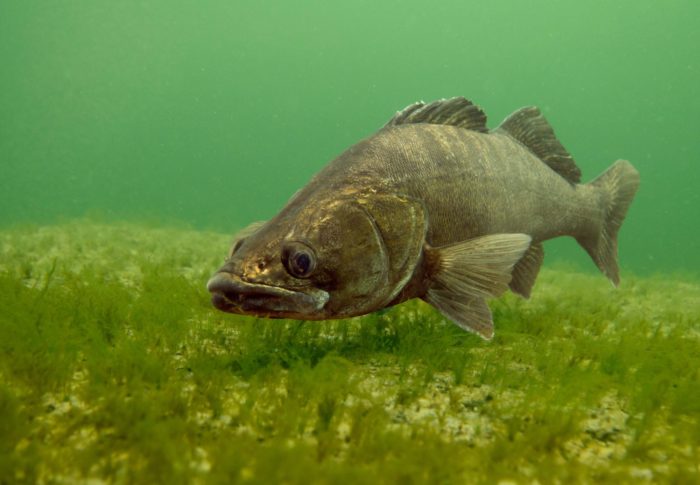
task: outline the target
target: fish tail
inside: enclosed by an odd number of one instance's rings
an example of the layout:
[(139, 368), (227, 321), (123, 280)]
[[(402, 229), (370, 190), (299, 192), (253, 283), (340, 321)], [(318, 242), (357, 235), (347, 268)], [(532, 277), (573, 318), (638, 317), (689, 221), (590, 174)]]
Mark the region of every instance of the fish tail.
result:
[(627, 160), (619, 160), (593, 181), (589, 185), (597, 189), (603, 206), (603, 218), (596, 235), (577, 238), (578, 242), (583, 246), (598, 267), (616, 287), (619, 283), (618, 251), (617, 234), (638, 188), (640, 179), (638, 171)]

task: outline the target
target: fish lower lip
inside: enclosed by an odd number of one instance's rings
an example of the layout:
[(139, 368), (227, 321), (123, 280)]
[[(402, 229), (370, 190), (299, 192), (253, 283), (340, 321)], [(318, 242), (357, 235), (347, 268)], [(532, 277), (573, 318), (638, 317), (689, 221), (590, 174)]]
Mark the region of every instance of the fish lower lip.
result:
[(211, 298), (212, 304), (214, 307), (222, 311), (228, 312), (232, 310), (235, 306), (225, 295), (218, 293), (213, 293)]
[(294, 296), (297, 292), (295, 292), (281, 288), (267, 285), (248, 283), (243, 281), (228, 273), (217, 273), (208, 281), (207, 288), (210, 293), (221, 295), (233, 303), (238, 303), (250, 298), (255, 299), (260, 299), (272, 297), (276, 297), (281, 298)]
[(272, 313), (285, 314), (285, 313), (306, 314), (307, 312), (320, 309), (328, 299), (328, 293), (316, 289), (312, 295), (304, 292), (294, 291), (272, 286), (245, 282), (230, 273), (219, 272), (210, 279), (207, 285), (207, 289), (212, 295), (212, 305), (220, 310), (233, 313), (268, 314)]

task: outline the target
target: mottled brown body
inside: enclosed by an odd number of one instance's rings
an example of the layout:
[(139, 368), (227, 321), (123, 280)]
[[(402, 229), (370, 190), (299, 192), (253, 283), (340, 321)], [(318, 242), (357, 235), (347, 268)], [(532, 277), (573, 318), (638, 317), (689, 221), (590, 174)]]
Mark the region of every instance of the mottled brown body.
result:
[(564, 235), (576, 238), (613, 282), (617, 283), (616, 234), (638, 184), (637, 172), (626, 162), (618, 162), (609, 173), (590, 184), (578, 184), (579, 171), (537, 110), (521, 109), (495, 131), (487, 131), (483, 112), (461, 97), (433, 103), (413, 105), (398, 114), (380, 131), (350, 148), (318, 173), (275, 217), (238, 242), (225, 266), (208, 283), (215, 305), (225, 311), (266, 316), (311, 319), (338, 318), (363, 314), (417, 297), (430, 302), (459, 325), (488, 339), (493, 333), (490, 313), (484, 299), (501, 294), (509, 283), (513, 290), (527, 297), (542, 260), (541, 241)]
[(532, 236), (533, 241), (541, 241), (563, 235), (575, 236), (599, 232), (605, 194), (586, 185), (571, 184), (543, 163), (521, 144), (505, 133), (480, 133), (451, 126), (423, 124), (412, 124), (386, 128), (368, 139), (359, 143), (335, 160), (316, 177), (329, 187), (325, 192), (316, 187), (301, 194), (322, 200), (333, 195), (338, 188), (343, 191), (363, 190), (412, 198), (421, 202), (430, 216), (426, 241), (433, 246), (441, 246), (486, 234), (503, 233), (525, 233)]

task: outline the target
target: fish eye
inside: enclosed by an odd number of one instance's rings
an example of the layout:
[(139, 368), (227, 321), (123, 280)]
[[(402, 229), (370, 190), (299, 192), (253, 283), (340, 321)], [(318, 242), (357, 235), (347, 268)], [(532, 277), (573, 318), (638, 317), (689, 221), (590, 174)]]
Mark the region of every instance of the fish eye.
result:
[(297, 278), (306, 278), (312, 273), (316, 265), (316, 258), (312, 249), (303, 243), (295, 242), (285, 244), (282, 250), (282, 262), (289, 274)]

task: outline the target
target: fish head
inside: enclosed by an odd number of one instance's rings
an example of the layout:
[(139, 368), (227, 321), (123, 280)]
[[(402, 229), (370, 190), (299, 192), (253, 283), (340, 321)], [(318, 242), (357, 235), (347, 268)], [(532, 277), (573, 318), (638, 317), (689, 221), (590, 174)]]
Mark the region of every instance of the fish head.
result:
[(384, 234), (368, 208), (360, 199), (350, 197), (330, 198), (287, 213), (283, 212), (247, 237), (235, 243), (227, 261), (210, 280), (208, 284), (214, 306), (221, 310), (234, 313), (274, 318), (294, 318), (311, 320), (337, 318), (363, 314), (382, 308), (397, 290), (391, 282), (397, 279), (392, 270), (391, 252)]

